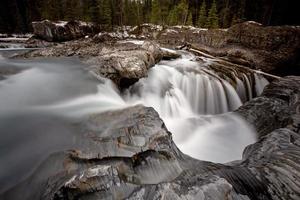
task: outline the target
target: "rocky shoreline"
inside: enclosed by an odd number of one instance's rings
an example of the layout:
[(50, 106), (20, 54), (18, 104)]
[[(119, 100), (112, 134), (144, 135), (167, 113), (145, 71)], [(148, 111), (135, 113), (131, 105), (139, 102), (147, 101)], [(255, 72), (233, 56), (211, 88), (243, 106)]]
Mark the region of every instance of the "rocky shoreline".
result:
[[(224, 164), (214, 163), (196, 160), (182, 153), (173, 142), (172, 135), (167, 129), (157, 112), (153, 109), (139, 105), (121, 110), (107, 112), (93, 115), (76, 125), (81, 131), (82, 146), (66, 152), (58, 152), (50, 156), (35, 170), (33, 174), (21, 183), (0, 195), (0, 199), (141, 199), (224, 199), (243, 200), (258, 199), (262, 200), (281, 199), (292, 199), (296, 200), (300, 198), (300, 116), (300, 77), (290, 76), (276, 79), (266, 87), (262, 95), (247, 102), (234, 112), (245, 118), (257, 131), (259, 140), (245, 149), (242, 160)], [(284, 58), (290, 62), (299, 52), (299, 28), (288, 27), (286, 32), (279, 29), (280, 34), (269, 39), (274, 30), (270, 28), (263, 28), (260, 24), (249, 23), (227, 30), (196, 30), (190, 27), (168, 29), (158, 26), (145, 25), (131, 30), (130, 34), (141, 39), (152, 39), (161, 44), (175, 46), (188, 43), (217, 57), (227, 59), (234, 64), (242, 64), (256, 69), (260, 66), (266, 72), (272, 72)], [(118, 39), (108, 34), (99, 34), (95, 36), (57, 44), (52, 47), (29, 52), (21, 56), (26, 58), (43, 57), (78, 56), (87, 66), (88, 70), (98, 76), (103, 76), (112, 80), (122, 90), (147, 75), (148, 70), (162, 59), (170, 59), (179, 57), (177, 53), (163, 49), (156, 42), (150, 41), (142, 42)], [(259, 32), (252, 40), (248, 33), (254, 30)], [(286, 38), (288, 43), (277, 42), (278, 38)], [(237, 47), (235, 43), (239, 45), (241, 53), (237, 52)], [(253, 64), (251, 58), (258, 58)], [(263, 34), (258, 31), (265, 31), (269, 34)], [(266, 36), (257, 40), (260, 35)], [(35, 190), (29, 190), (25, 188), (35, 188)], [(297, 32), (289, 33), (292, 29)], [(290, 38), (291, 33), (294, 38)], [(273, 45), (277, 46), (269, 49)], [(241, 42), (242, 37), (245, 41)]]
[[(110, 32), (105, 32), (105, 27), (96, 27), (92, 24), (85, 24), (83, 27), (82, 22), (56, 23), (45, 21), (41, 22), (35, 22), (33, 26), (36, 37), (44, 39), (54, 42), (65, 41), (86, 37), (93, 37), (96, 31), (101, 31), (98, 37), (100, 36), (100, 41), (105, 41), (131, 39), (152, 40), (156, 41), (160, 44), (169, 47), (173, 47), (180, 46), (187, 43), (191, 45), (195, 48), (208, 53), (216, 57), (226, 59), (236, 64), (241, 64), (253, 69), (259, 69), (263, 71), (277, 75), (300, 75), (300, 68), (299, 61), (300, 53), (299, 49), (300, 43), (300, 26), (264, 26), (255, 22), (246, 22), (233, 26), (228, 29), (204, 29), (187, 26), (161, 26), (149, 24), (144, 24), (134, 27), (116, 27)], [(39, 40), (31, 40), (31, 46), (37, 41), (37, 45)]]

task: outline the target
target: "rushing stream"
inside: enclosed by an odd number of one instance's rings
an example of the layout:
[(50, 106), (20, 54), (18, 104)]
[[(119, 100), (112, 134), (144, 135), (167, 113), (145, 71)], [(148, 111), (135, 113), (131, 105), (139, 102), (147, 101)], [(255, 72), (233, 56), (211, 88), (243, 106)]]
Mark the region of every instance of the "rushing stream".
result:
[(89, 114), (127, 107), (138, 104), (154, 107), (165, 122), (167, 127), (173, 134), (174, 141), (183, 152), (198, 159), (224, 163), (241, 158), (243, 149), (256, 140), (256, 135), (253, 129), (240, 117), (230, 112), (238, 108), (244, 102), (261, 93), (263, 88), (268, 82), (263, 78), (255, 74), (251, 80), (245, 73), (240, 77), (236, 77), (235, 84), (207, 67), (213, 60), (204, 59), (203, 63), (196, 62), (193, 55), (183, 52), (182, 58), (170, 61), (163, 61), (150, 70), (148, 77), (141, 80), (121, 94), (111, 81), (100, 77), (96, 78), (86, 71), (84, 66), (77, 58), (59, 59), (11, 60), (0, 57), (0, 68), (5, 67), (15, 68), (22, 71), (15, 75), (10, 76), (0, 82), (0, 192), (15, 184), (30, 173), (38, 164), (52, 153), (73, 148), (81, 144), (73, 135), (80, 133), (71, 123), (81, 119)]

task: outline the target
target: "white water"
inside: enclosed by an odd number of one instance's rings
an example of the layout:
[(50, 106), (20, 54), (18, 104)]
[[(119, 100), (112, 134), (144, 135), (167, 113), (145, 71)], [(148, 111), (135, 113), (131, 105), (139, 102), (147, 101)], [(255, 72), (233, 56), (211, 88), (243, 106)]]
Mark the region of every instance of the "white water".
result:
[(150, 70), (147, 78), (142, 79), (125, 92), (122, 95), (111, 81), (103, 78), (97, 80), (83, 69), (82, 63), (73, 58), (63, 59), (17, 60), (4, 58), (15, 53), (11, 51), (0, 51), (0, 72), (5, 71), (9, 68), (22, 71), (14, 75), (4, 76), (0, 83), (0, 193), (18, 183), (25, 177), (43, 160), (53, 153), (74, 148), (81, 143), (75, 135), (80, 134), (80, 130), (70, 122), (81, 120), (84, 116), (109, 110), (120, 109), (137, 104), (141, 104), (154, 107), (159, 113), (170, 131), (175, 142), (182, 152), (198, 159), (223, 163), (241, 158), (244, 147), (256, 141), (256, 134), (244, 120), (229, 112), (241, 106), (241, 102), (246, 101), (261, 93), (267, 81), (259, 75), (251, 76), (245, 74), (237, 75), (235, 82), (225, 77), (226, 81), (206, 67), (215, 61), (208, 59), (203, 59), (204, 63), (195, 62), (192, 55), (184, 53), (182, 58), (171, 61), (163, 61)]
[[(256, 133), (242, 118), (230, 112), (242, 105), (241, 97), (245, 101), (253, 97), (252, 90), (252, 86), (248, 77), (237, 78), (236, 88), (227, 81), (220, 78), (214, 72), (207, 69), (205, 65), (209, 65), (211, 61), (203, 64), (194, 61), (192, 55), (188, 54), (179, 59), (171, 61), (163, 61), (150, 70), (147, 78), (142, 79), (121, 95), (114, 85), (109, 80), (103, 79), (103, 84), (99, 84), (97, 93), (61, 102), (48, 106), (42, 108), (52, 112), (58, 112), (64, 115), (71, 116), (80, 116), (92, 113), (101, 112), (114, 109), (118, 109), (138, 104), (142, 104), (146, 106), (154, 107), (166, 124), (167, 128), (173, 133), (174, 140), (178, 147), (185, 153), (198, 159), (223, 163), (242, 158), (243, 149), (248, 145), (255, 142), (256, 138)], [(260, 93), (264, 85), (255, 85), (256, 89)], [(263, 77), (258, 84), (264, 83)], [(258, 76), (255, 80), (259, 80)]]
[[(31, 110), (35, 112), (41, 111), (67, 117), (78, 117), (110, 110), (119, 109), (137, 104), (154, 107), (166, 124), (167, 128), (173, 133), (173, 139), (182, 152), (199, 159), (224, 163), (232, 160), (241, 159), (243, 148), (256, 141), (256, 134), (253, 130), (244, 120), (229, 112), (238, 108), (245, 101), (255, 96), (254, 88), (259, 94), (267, 82), (259, 76), (251, 79), (246, 75), (237, 78), (235, 85), (221, 78), (211, 70), (206, 67), (214, 61), (208, 60), (201, 64), (195, 61), (192, 55), (184, 53), (182, 58), (171, 61), (163, 61), (150, 70), (147, 78), (142, 79), (125, 92), (121, 94), (111, 81), (106, 79), (101, 79), (99, 83), (92, 81), (78, 69), (77, 65), (70, 61), (53, 61), (29, 63), (18, 62), (13, 64), (17, 66), (37, 66), (9, 78), (0, 84), (1, 96), (0, 106), (4, 117), (5, 112), (17, 112), (21, 110)], [(4, 66), (10, 60), (2, 60)]]
[(185, 55), (181, 58), (173, 61), (163, 62), (150, 70), (148, 77), (141, 80), (129, 89), (124, 96), (125, 101), (130, 104), (135, 104), (139, 103), (155, 108), (163, 119), (167, 127), (173, 134), (173, 138), (178, 147), (185, 153), (193, 157), (198, 159), (223, 163), (234, 160), (241, 159), (243, 150), (248, 145), (255, 142), (256, 138), (256, 133), (243, 119), (236, 115), (228, 112), (235, 110), (242, 105), (238, 91), (246, 100), (247, 92), (252, 93), (251, 91), (247, 91), (251, 86), (244, 85), (242, 81), (237, 81), (237, 90), (228, 82), (218, 77), (214, 72), (210, 71), (205, 67), (208, 63), (200, 65), (199, 63), (194, 61), (192, 55)]

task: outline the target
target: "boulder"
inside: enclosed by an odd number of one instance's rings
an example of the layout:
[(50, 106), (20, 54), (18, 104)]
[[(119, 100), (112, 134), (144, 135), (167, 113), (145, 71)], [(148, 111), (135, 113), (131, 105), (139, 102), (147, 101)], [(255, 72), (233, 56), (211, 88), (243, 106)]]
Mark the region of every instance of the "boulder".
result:
[(37, 50), (29, 52), (20, 56), (28, 58), (37, 57), (50, 57), (73, 56), (79, 56), (84, 63), (88, 65), (88, 70), (95, 75), (105, 77), (110, 79), (121, 89), (126, 88), (147, 75), (149, 69), (164, 58), (169, 59), (174, 59), (180, 56), (177, 52), (164, 49), (162, 50), (158, 44), (152, 41), (127, 40), (99, 41), (97, 36), (93, 38), (85, 38), (58, 44), (55, 46)]
[(47, 20), (42, 21), (32, 22), (33, 32), (36, 37), (52, 42), (59, 42), (72, 40), (77, 39), (82, 37), (100, 32), (100, 26), (96, 25), (92, 23), (88, 23), (79, 21), (74, 21), (66, 22), (64, 21), (54, 22)]

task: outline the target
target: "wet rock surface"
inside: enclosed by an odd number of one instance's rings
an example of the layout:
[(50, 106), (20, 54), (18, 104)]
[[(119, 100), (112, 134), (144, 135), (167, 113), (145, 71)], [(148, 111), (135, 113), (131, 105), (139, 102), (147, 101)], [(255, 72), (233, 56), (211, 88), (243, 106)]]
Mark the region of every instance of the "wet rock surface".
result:
[[(144, 199), (246, 199), (299, 199), (300, 176), (299, 169), (300, 148), (299, 125), (299, 98), (300, 92), (298, 87), (300, 81), (299, 77), (288, 77), (274, 82), (267, 87), (262, 96), (251, 101), (237, 111), (256, 127), (261, 134), (259, 141), (244, 150), (243, 160), (230, 163), (224, 165), (196, 160), (182, 153), (173, 142), (171, 133), (167, 129), (157, 113), (153, 109), (140, 106), (131, 107), (121, 110), (92, 115), (76, 125), (83, 134), (79, 135), (81, 143), (79, 147), (69, 151), (53, 154), (29, 177), (23, 182), (3, 194), (0, 199)], [(265, 109), (261, 109), (258, 103), (263, 98), (268, 99), (269, 106)], [(281, 123), (278, 119), (279, 115), (285, 116), (283, 111), (289, 109), (286, 115), (287, 120)], [(274, 117), (268, 116), (266, 120), (264, 115), (269, 115), (272, 111)], [(259, 123), (256, 122), (256, 116), (263, 120)]]

